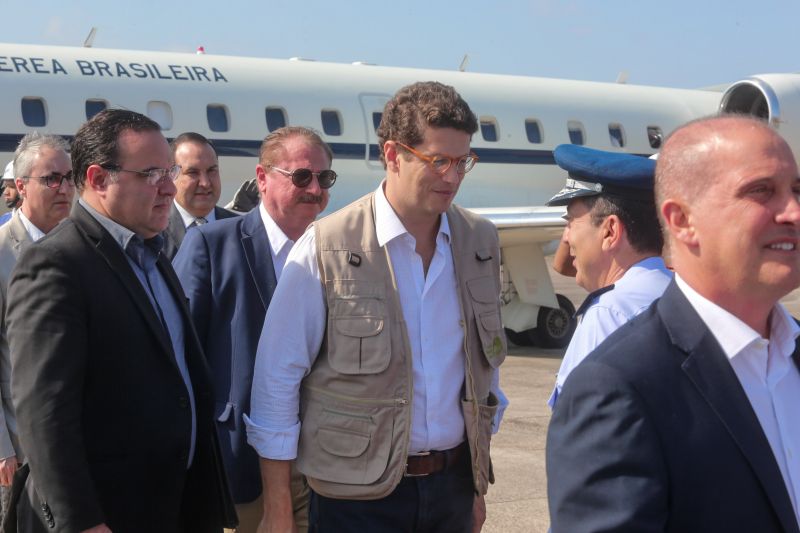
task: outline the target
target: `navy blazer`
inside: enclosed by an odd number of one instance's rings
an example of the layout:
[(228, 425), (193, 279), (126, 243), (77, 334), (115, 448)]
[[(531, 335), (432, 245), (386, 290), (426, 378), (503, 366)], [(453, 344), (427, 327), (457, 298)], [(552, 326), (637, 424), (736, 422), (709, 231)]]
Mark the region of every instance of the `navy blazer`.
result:
[(277, 282), (273, 265), (268, 237), (258, 208), (246, 215), (201, 226), (187, 233), (173, 264), (189, 300), (190, 311), (211, 369), (216, 404), (215, 413), (224, 460), (235, 502), (242, 503), (253, 501), (262, 493), (258, 455), (247, 443), (243, 415), (250, 412), (250, 391), (257, 347), (266, 313)]
[[(180, 213), (174, 203), (171, 208), (168, 227), (161, 233), (164, 240), (162, 254), (170, 260), (174, 258), (187, 232), (186, 227)], [(237, 214), (219, 206), (215, 206), (214, 210), (217, 221), (238, 216)]]
[[(673, 280), (662, 297), (644, 313), (619, 329), (597, 348), (568, 378), (550, 421), (546, 449), (549, 506), (553, 532), (629, 531), (634, 532), (800, 532), (790, 497), (766, 437), (742, 387), (718, 343)], [(795, 362), (800, 358), (796, 349)]]

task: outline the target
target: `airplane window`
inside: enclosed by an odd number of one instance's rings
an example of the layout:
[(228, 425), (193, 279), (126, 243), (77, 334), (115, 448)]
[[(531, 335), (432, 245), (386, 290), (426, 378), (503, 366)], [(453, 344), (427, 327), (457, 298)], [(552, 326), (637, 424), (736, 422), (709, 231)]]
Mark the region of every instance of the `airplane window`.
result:
[(338, 136), (342, 134), (342, 129), (340, 117), (338, 112), (334, 110), (322, 110), (321, 115), (323, 130), (326, 135), (334, 136)]
[(172, 128), (173, 124), (173, 117), (171, 107), (167, 102), (159, 101), (151, 101), (147, 103), (147, 116), (159, 124), (162, 130), (168, 130)]
[(585, 137), (582, 123), (578, 121), (568, 121), (568, 130), (570, 142), (577, 145), (583, 145), (585, 142)]
[(527, 138), (529, 142), (539, 144), (542, 142), (541, 128), (539, 123), (537, 120), (529, 119), (525, 121), (525, 126)]
[(661, 128), (657, 126), (647, 126), (647, 134), (650, 146), (655, 149), (660, 148), (663, 140), (663, 134)]
[(494, 119), (489, 118), (485, 119), (482, 118), (480, 121), (480, 126), (481, 134), (484, 140), (488, 142), (495, 142), (498, 140), (497, 127)]
[(214, 132), (224, 132), (229, 130), (228, 112), (226, 106), (217, 104), (209, 104), (207, 107), (207, 119), (210, 130)]
[(265, 110), (265, 115), (267, 126), (269, 131), (273, 131), (287, 125), (287, 119), (285, 109), (278, 107), (267, 107)]
[(42, 127), (46, 125), (47, 120), (44, 100), (40, 98), (23, 98), (21, 101), (21, 109), (24, 125), (31, 127)]
[(108, 104), (105, 100), (100, 100), (90, 99), (85, 101), (85, 113), (87, 121), (93, 117), (93, 116), (107, 108)]
[(372, 118), (374, 129), (377, 133), (377, 130), (380, 125), (380, 124), (382, 117), (382, 112), (373, 112), (372, 114)]
[(609, 124), (608, 128), (611, 146), (620, 148), (625, 146), (624, 134), (622, 126), (619, 124)]

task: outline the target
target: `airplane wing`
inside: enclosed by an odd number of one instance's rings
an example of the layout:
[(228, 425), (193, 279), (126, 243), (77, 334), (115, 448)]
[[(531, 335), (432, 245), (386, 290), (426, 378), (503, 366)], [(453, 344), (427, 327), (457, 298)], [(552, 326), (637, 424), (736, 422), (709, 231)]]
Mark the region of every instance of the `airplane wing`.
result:
[[(564, 207), (511, 207), (507, 208), (475, 208), (469, 210), (488, 219), (496, 225), (499, 235), (501, 248), (534, 243), (544, 244), (560, 239), (566, 223), (563, 217), (566, 211)], [(554, 249), (548, 253), (554, 253)]]

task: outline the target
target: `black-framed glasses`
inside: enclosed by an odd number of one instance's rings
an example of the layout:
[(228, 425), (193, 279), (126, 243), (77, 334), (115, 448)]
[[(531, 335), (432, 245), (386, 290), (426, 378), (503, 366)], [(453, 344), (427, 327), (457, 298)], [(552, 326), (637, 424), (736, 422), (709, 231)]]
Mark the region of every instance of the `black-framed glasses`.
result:
[(279, 168), (272, 165), (267, 166), (291, 178), (293, 184), (299, 188), (303, 188), (309, 185), (313, 177), (316, 176), (321, 189), (328, 189), (332, 187), (336, 181), (337, 175), (335, 171), (328, 169), (317, 172), (315, 172), (307, 168), (298, 168), (290, 171)]
[(174, 165), (168, 168), (153, 168), (145, 170), (134, 170), (121, 168), (119, 165), (111, 164), (101, 165), (102, 168), (115, 172), (127, 172), (135, 174), (146, 179), (149, 185), (156, 185), (163, 182), (169, 181), (173, 181), (180, 175), (181, 169), (181, 165)]
[(411, 153), (418, 158), (428, 164), (429, 167), (437, 173), (443, 175), (448, 171), (450, 167), (454, 164), (458, 174), (463, 175), (470, 171), (479, 160), (478, 156), (472, 152), (464, 156), (452, 157), (441, 154), (436, 154), (428, 156), (402, 143), (394, 141), (400, 146)]
[(35, 179), (43, 181), (45, 186), (52, 189), (59, 189), (65, 180), (69, 186), (76, 186), (73, 177), (71, 170), (69, 172), (62, 174), (55, 172), (45, 176), (36, 177), (34, 176), (23, 176), (23, 179)]

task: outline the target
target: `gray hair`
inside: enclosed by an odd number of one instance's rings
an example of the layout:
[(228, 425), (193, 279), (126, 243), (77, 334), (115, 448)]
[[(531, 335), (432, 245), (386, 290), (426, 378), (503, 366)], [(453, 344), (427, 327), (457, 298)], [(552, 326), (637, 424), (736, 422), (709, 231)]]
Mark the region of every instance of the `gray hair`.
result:
[(21, 140), (15, 151), (13, 163), (14, 173), (14, 178), (21, 178), (28, 175), (33, 165), (35, 158), (40, 152), (43, 147), (48, 147), (54, 150), (69, 153), (69, 144), (61, 137), (57, 135), (47, 134), (42, 134), (38, 132), (33, 132), (25, 135)]

